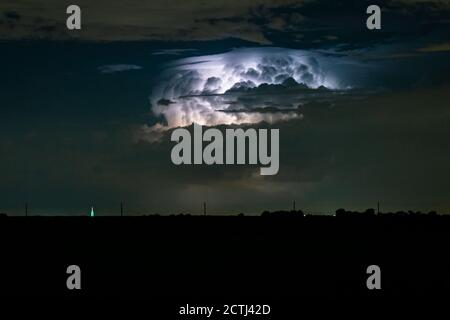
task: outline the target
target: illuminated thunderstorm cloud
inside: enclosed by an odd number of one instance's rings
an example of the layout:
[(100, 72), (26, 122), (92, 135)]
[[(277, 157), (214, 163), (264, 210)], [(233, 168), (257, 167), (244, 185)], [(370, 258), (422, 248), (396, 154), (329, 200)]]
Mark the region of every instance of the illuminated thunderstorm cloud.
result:
[(146, 140), (158, 140), (158, 134), (172, 128), (188, 126), (195, 122), (204, 126), (251, 124), (262, 122), (272, 123), (294, 119), (300, 119), (304, 116), (299, 110), (299, 104), (313, 97), (329, 95), (339, 89), (334, 76), (326, 73), (322, 67), (320, 54), (299, 50), (276, 48), (245, 48), (221, 54), (186, 58), (173, 62), (161, 77), (150, 98), (153, 113), (162, 121), (153, 126), (144, 128)]

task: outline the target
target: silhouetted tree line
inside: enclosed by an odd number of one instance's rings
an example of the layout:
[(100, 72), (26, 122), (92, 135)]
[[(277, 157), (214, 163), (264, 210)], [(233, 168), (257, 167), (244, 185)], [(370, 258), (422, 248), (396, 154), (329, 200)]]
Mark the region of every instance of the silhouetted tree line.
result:
[(286, 211), (283, 210), (279, 211), (275, 211), (271, 212), (267, 211), (262, 212), (261, 216), (265, 217), (269, 216), (284, 217), (304, 217), (304, 214), (302, 210), (296, 210)]
[[(335, 211), (335, 217), (360, 217), (383, 216), (435, 216), (440, 215), (435, 211), (431, 211), (426, 213), (419, 211), (414, 211), (410, 210), (408, 211), (386, 212), (381, 212), (377, 213), (374, 209), (370, 208), (362, 212), (356, 211), (352, 211), (341, 208)], [(301, 210), (279, 210), (277, 211), (263, 211), (261, 214), (262, 217), (304, 217), (306, 214)], [(177, 214), (163, 215), (157, 213), (155, 214), (143, 214), (140, 216), (160, 216), (183, 217), (190, 217), (194, 215), (187, 213), (181, 213)], [(8, 217), (7, 213), (0, 213), (0, 218)], [(246, 215), (243, 213), (239, 213), (237, 216), (241, 217)], [(36, 217), (37, 215), (33, 215)]]
[(342, 208), (341, 208), (337, 210), (336, 211), (335, 217), (354, 216), (408, 216), (422, 216), (426, 215), (430, 216), (434, 216), (438, 215), (436, 211), (431, 211), (427, 213), (424, 213), (420, 211), (412, 211), (410, 210), (406, 212), (407, 211), (387, 212), (383, 213), (383, 212), (376, 213), (375, 211), (376, 210), (371, 208), (364, 211), (365, 212), (352, 211), (348, 211)]
[[(435, 211), (431, 211), (426, 213), (419, 211), (414, 211), (410, 210), (408, 211), (386, 212), (381, 212), (377, 213), (373, 208), (366, 209), (364, 212), (346, 210), (346, 209), (341, 208), (335, 211), (335, 217), (348, 217), (355, 216), (359, 217), (382, 216), (436, 216), (439, 214)], [(301, 210), (281, 211), (272, 211), (274, 212), (266, 211), (262, 212), (261, 216), (265, 216), (294, 217), (304, 217), (306, 214)]]

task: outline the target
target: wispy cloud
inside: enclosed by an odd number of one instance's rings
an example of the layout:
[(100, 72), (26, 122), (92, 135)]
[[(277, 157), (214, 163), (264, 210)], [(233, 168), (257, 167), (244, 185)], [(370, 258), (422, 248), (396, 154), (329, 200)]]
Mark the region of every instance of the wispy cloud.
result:
[(152, 55), (180, 55), (186, 53), (190, 53), (194, 51), (197, 51), (197, 49), (169, 49), (165, 50), (159, 50), (152, 53)]
[(112, 73), (128, 71), (133, 70), (138, 70), (142, 69), (142, 67), (137, 65), (129, 64), (117, 64), (113, 65), (106, 65), (100, 66), (97, 68), (101, 73), (108, 74)]
[(437, 52), (450, 52), (450, 43), (439, 43), (441, 44), (436, 44), (424, 47), (419, 49), (419, 50), (417, 51), (426, 53)]

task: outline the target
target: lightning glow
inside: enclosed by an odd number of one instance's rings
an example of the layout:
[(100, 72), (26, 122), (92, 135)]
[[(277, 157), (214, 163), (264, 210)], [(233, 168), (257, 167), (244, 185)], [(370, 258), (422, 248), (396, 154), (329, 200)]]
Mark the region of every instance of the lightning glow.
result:
[(239, 97), (230, 93), (234, 90), (253, 89), (263, 85), (278, 85), (290, 79), (311, 89), (322, 87), (336, 89), (336, 81), (322, 69), (317, 54), (300, 50), (276, 48), (247, 48), (235, 50), (222, 54), (192, 57), (178, 60), (172, 63), (166, 72), (162, 75), (158, 86), (154, 88), (150, 99), (153, 111), (156, 116), (164, 118), (164, 123), (158, 123), (152, 127), (146, 129), (148, 134), (160, 132), (171, 128), (188, 126), (195, 122), (206, 126), (240, 124), (252, 124), (264, 121), (271, 123), (293, 119), (303, 118), (297, 111), (270, 112), (258, 112), (263, 106), (259, 103), (247, 104), (247, 109), (239, 112), (230, 112), (230, 105), (237, 104)]

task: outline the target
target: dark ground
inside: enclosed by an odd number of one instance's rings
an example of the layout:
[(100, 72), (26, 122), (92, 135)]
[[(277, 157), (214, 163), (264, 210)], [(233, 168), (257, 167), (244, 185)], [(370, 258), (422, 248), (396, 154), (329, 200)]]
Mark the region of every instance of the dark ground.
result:
[[(145, 217), (57, 217), (6, 217), (0, 219), (1, 261), (0, 272), (0, 295), (36, 296), (93, 297), (117, 296), (125, 298), (148, 298), (152, 301), (176, 301), (181, 304), (192, 303), (196, 301), (222, 303), (266, 303), (270, 301), (300, 301), (304, 298), (350, 299), (355, 298), (374, 299), (435, 296), (444, 298), (450, 296), (450, 261), (449, 257), (450, 231), (450, 216), (424, 216), (286, 217), (205, 217), (201, 216)], [(69, 291), (66, 287), (66, 267), (72, 264), (80, 265), (82, 274), (82, 291)], [(366, 287), (366, 267), (374, 263), (381, 267), (382, 291), (369, 291)]]

